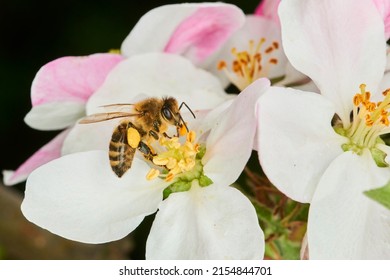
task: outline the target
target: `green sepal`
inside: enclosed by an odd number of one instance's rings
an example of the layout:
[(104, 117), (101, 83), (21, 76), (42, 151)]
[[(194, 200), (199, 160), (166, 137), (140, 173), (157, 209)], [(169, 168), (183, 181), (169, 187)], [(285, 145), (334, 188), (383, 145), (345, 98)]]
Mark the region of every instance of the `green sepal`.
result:
[(213, 184), (213, 182), (209, 177), (205, 175), (201, 175), (198, 181), (199, 181), (199, 185), (202, 187), (206, 187), (212, 184)]
[(173, 183), (163, 190), (163, 199), (166, 199), (171, 193), (187, 191), (191, 188), (192, 182), (190, 181), (180, 180)]
[(199, 150), (197, 154), (196, 153), (196, 158), (197, 160), (201, 160), (205, 154), (206, 152), (206, 147), (203, 145), (202, 144), (199, 148)]
[(270, 79), (271, 85), (273, 85), (281, 81), (285, 78), (285, 75), (281, 76)]
[(363, 148), (353, 143), (344, 143), (346, 144), (342, 144), (341, 146), (344, 152), (351, 151), (357, 154), (357, 155), (361, 155), (363, 150)]
[(386, 153), (379, 149), (374, 147), (375, 148), (370, 149), (371, 153), (372, 156), (375, 162), (378, 167), (387, 167), (389, 166), (385, 159), (387, 155)]
[(381, 204), (387, 208), (390, 209), (390, 180), (386, 185), (380, 188), (369, 190), (364, 192), (364, 194), (377, 202)]

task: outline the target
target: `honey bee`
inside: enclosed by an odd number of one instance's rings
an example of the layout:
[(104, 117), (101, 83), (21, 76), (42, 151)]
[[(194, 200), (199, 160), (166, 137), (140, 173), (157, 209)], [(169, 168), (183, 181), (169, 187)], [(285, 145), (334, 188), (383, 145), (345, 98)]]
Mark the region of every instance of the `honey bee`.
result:
[(99, 113), (88, 116), (82, 119), (79, 123), (84, 124), (99, 122), (119, 118), (126, 118), (114, 129), (109, 146), (109, 158), (111, 167), (114, 172), (120, 179), (131, 167), (135, 152), (138, 149), (147, 160), (152, 161), (155, 154), (150, 144), (161, 137), (171, 138), (167, 133), (170, 126), (176, 127), (176, 136), (179, 136), (184, 128), (188, 133), (188, 128), (180, 113), (181, 108), (184, 104), (195, 118), (194, 114), (186, 103), (182, 102), (180, 106), (175, 98), (171, 97), (165, 98), (149, 98), (133, 104), (114, 104), (101, 106), (107, 108), (113, 107), (118, 108), (131, 108), (133, 112), (115, 112)]

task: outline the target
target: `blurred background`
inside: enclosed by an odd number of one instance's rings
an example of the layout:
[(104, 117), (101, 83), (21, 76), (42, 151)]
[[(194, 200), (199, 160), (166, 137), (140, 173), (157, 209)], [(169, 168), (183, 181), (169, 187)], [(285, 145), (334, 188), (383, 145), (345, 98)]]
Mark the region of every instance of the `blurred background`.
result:
[[(8, 169), (14, 170), (26, 159), (55, 136), (58, 132), (45, 132), (32, 129), (23, 122), (25, 114), (31, 109), (30, 96), (30, 87), (36, 73), (41, 66), (57, 58), (65, 56), (79, 56), (108, 51), (114, 48), (119, 49), (122, 42), (141, 16), (151, 9), (165, 4), (180, 3), (179, 1), (160, 1), (156, 0), (140, 1), (135, 5), (133, 0), (83, 0), (52, 1), (14, 0), (10, 1), (0, 0), (0, 127), (1, 131), (0, 144), (0, 170)], [(87, 245), (69, 241), (51, 234), (34, 226), (26, 221), (19, 210), (24, 188), (24, 183), (11, 187), (0, 186), (0, 259), (119, 259), (124, 258), (143, 259), (145, 242), (153, 217), (148, 218), (138, 229), (123, 240), (103, 245)], [(246, 14), (253, 13), (260, 0), (236, 1), (224, 1), (238, 5)]]

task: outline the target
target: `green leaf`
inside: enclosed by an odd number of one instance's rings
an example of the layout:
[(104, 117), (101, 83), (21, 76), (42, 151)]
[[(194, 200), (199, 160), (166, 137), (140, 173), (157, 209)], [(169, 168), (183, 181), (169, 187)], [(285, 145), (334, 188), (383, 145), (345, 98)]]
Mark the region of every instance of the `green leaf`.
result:
[(380, 188), (369, 190), (364, 192), (364, 194), (381, 204), (387, 208), (390, 209), (390, 180), (386, 185)]

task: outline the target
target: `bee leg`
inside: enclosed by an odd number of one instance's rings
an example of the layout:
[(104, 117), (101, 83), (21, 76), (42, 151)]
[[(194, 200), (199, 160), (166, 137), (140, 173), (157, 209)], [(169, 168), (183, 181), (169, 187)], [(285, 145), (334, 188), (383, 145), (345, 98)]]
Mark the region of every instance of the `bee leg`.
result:
[(156, 156), (156, 154), (152, 151), (151, 147), (147, 145), (147, 144), (142, 141), (139, 144), (138, 149), (144, 156), (146, 160), (152, 161), (154, 156)]
[(154, 120), (153, 123), (153, 127), (155, 131), (155, 132), (159, 133), (160, 131), (161, 122), (157, 120)]
[(165, 137), (169, 139), (173, 138), (171, 137), (164, 132), (163, 135)]
[(152, 130), (150, 130), (149, 133), (150, 137), (151, 136), (156, 140), (160, 139), (159, 138), (158, 134), (154, 131)]

